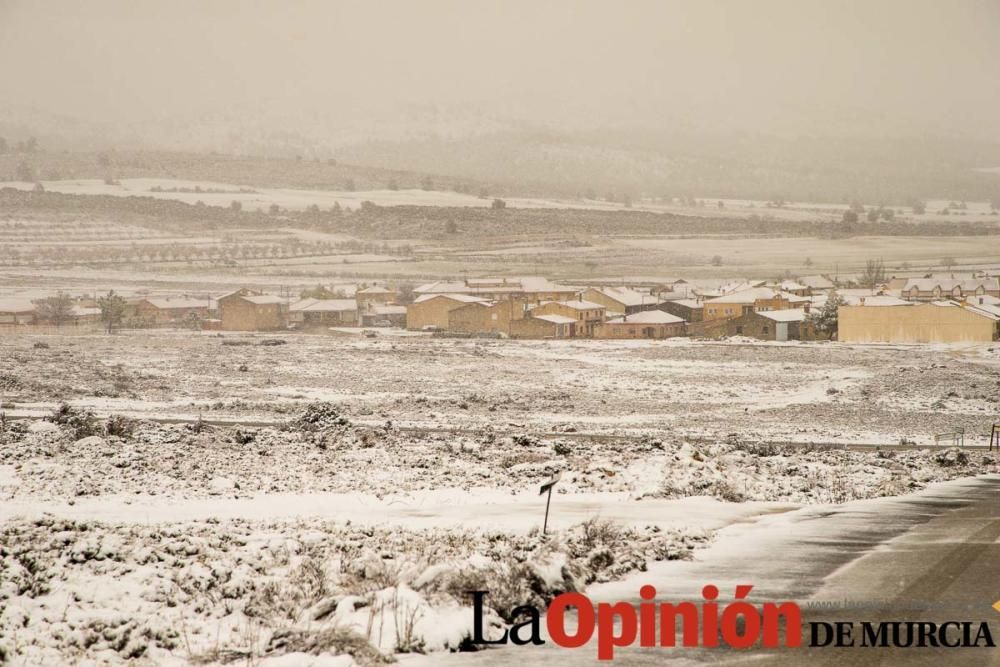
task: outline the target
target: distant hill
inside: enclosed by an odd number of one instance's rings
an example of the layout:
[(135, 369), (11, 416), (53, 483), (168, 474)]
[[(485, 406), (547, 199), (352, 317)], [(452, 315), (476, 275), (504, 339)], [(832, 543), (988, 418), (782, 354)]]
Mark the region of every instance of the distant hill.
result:
[(576, 195), (647, 197), (684, 196), (820, 202), (843, 204), (853, 201), (902, 205), (916, 199), (990, 200), (1000, 197), (1000, 175), (981, 170), (1000, 165), (1000, 144), (956, 139), (855, 136), (799, 137), (757, 136), (745, 134), (703, 135), (633, 130), (602, 132), (506, 132), (459, 139), (429, 139), (414, 141), (370, 141), (340, 148), (337, 155), (352, 163), (443, 174), (487, 182), (519, 194)]
[[(312, 159), (235, 156), (212, 153), (177, 152), (150, 150), (57, 152), (47, 151), (43, 145), (39, 151), (29, 154), (8, 153), (0, 156), (0, 180), (120, 179), (125, 178), (171, 178), (232, 184), (238, 186), (344, 190), (401, 189), (414, 188), (439, 189), (478, 194), (482, 188), (477, 182), (468, 179), (402, 170), (347, 164), (335, 159)], [(20, 178), (18, 172), (23, 162), (31, 171), (33, 179)]]

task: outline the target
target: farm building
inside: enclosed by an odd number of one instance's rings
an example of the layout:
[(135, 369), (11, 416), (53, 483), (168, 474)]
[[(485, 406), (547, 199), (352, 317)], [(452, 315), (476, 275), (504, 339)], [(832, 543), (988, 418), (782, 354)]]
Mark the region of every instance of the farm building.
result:
[(546, 315), (559, 315), (576, 320), (576, 336), (589, 337), (593, 336), (595, 327), (605, 320), (606, 308), (602, 305), (592, 302), (578, 299), (563, 301), (547, 301), (535, 307), (530, 311), (533, 316)]
[(214, 310), (216, 303), (209, 299), (173, 298), (158, 298), (150, 297), (139, 300), (133, 307), (134, 316), (148, 326), (162, 326), (189, 323), (194, 320), (200, 320), (207, 319)]
[(0, 325), (31, 324), (35, 322), (35, 306), (29, 299), (15, 298), (8, 298), (4, 299), (0, 299)]
[(838, 339), (843, 342), (927, 343), (988, 342), (997, 340), (1000, 317), (991, 307), (951, 301), (923, 303), (908, 302), (904, 305), (878, 305), (867, 301), (858, 305), (842, 306), (838, 309)]
[(699, 322), (703, 320), (704, 303), (696, 299), (678, 299), (660, 302), (657, 306), (659, 310), (681, 318), (688, 322)]
[(649, 310), (611, 319), (596, 326), (594, 337), (605, 339), (660, 339), (678, 336), (683, 336), (686, 332), (686, 322), (681, 318), (660, 310)]
[(338, 326), (357, 326), (359, 322), (357, 302), (353, 299), (326, 299), (304, 298), (288, 306), (288, 318), (289, 322), (303, 328)]
[(279, 296), (252, 293), (248, 290), (242, 289), (218, 298), (222, 331), (262, 331), (282, 329), (286, 327), (288, 322), (288, 307), (285, 300)]
[(904, 299), (911, 301), (936, 301), (944, 299), (961, 299), (970, 297), (987, 296), (1000, 297), (1000, 279), (992, 278), (949, 279), (928, 278), (924, 279), (909, 279), (900, 290), (900, 296)]
[(486, 301), (482, 298), (465, 294), (425, 294), (417, 297), (413, 303), (407, 306), (406, 322), (408, 329), (417, 330), (433, 327), (442, 330), (449, 329), (449, 313), (453, 310), (469, 304)]
[(581, 299), (604, 306), (608, 313), (631, 314), (642, 311), (656, 309), (659, 299), (653, 295), (626, 287), (599, 287), (586, 289), (581, 295)]

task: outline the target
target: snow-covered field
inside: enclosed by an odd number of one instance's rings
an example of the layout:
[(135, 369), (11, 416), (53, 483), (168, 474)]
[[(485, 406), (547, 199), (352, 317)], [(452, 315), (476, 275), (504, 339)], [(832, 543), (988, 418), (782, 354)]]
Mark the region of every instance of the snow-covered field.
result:
[[(492, 198), (450, 191), (413, 189), (352, 191), (249, 187), (234, 184), (166, 178), (129, 178), (109, 183), (99, 179), (52, 180), (40, 181), (46, 190), (68, 194), (126, 196), (145, 196), (182, 201), (191, 204), (200, 201), (209, 206), (229, 206), (232, 201), (239, 201), (245, 208), (267, 210), (273, 203), (285, 209), (303, 210), (313, 205), (326, 209), (336, 205), (356, 210), (364, 200), (382, 206), (399, 206), (490, 207)], [(839, 220), (845, 209), (844, 205), (805, 202), (785, 202), (779, 208), (764, 200), (702, 198), (699, 205), (663, 200), (640, 200), (632, 203), (631, 209), (711, 217), (747, 217), (754, 215), (781, 220)], [(926, 203), (926, 213), (914, 215), (909, 207), (897, 207), (898, 215), (921, 222), (960, 219), (972, 222), (993, 222), (997, 219), (989, 202), (965, 202), (965, 208), (944, 215), (939, 212), (957, 202), (931, 200)], [(571, 208), (601, 210), (622, 210), (622, 203), (597, 199), (570, 199), (507, 197), (507, 205), (516, 208)], [(0, 181), (0, 186), (31, 190), (36, 183), (23, 181)]]
[[(909, 493), (935, 482), (1000, 470), (998, 454), (931, 445), (934, 434), (965, 427), (968, 444), (981, 445), (995, 413), (1000, 351), (987, 347), (855, 347), (826, 344), (750, 344), (743, 342), (482, 341), (420, 337), (286, 336), (284, 345), (259, 345), (268, 337), (150, 331), (115, 335), (10, 335), (0, 340), (0, 402), (7, 416), (0, 442), (0, 648), (14, 664), (225, 664), (377, 664), (395, 654), (462, 650), (472, 622), (467, 590), (491, 590), (498, 625), (512, 607), (643, 571), (657, 562), (695, 558), (720, 528), (797, 509)], [(539, 533), (546, 504), (538, 486), (560, 472), (547, 535)], [(882, 446), (863, 450), (831, 447), (851, 442)]]

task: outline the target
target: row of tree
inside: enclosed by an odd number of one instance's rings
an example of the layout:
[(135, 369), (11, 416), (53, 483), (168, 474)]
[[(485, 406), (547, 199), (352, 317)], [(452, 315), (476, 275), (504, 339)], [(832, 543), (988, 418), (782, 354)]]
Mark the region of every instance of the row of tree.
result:
[(32, 136), (24, 140), (11, 143), (5, 137), (0, 137), (0, 155), (12, 153), (25, 154), (35, 153), (38, 149), (38, 142), (36, 138)]
[[(62, 291), (53, 296), (39, 300), (35, 304), (37, 318), (53, 324), (60, 327), (74, 318), (74, 300), (67, 294)], [(113, 333), (120, 328), (126, 313), (127, 303), (125, 299), (112, 290), (105, 295), (100, 297), (96, 300), (97, 306), (100, 310), (100, 319), (109, 334)]]

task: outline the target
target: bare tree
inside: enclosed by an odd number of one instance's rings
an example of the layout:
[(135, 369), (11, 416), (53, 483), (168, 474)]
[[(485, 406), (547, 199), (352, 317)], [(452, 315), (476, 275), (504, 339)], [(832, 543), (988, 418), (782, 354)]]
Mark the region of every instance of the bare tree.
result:
[(883, 259), (880, 258), (876, 260), (872, 259), (867, 260), (865, 269), (859, 279), (859, 283), (864, 287), (872, 289), (885, 282), (886, 278), (884, 263)]
[(36, 314), (39, 319), (53, 323), (58, 327), (71, 319), (73, 303), (69, 295), (59, 291), (56, 296), (46, 298), (36, 302)]

